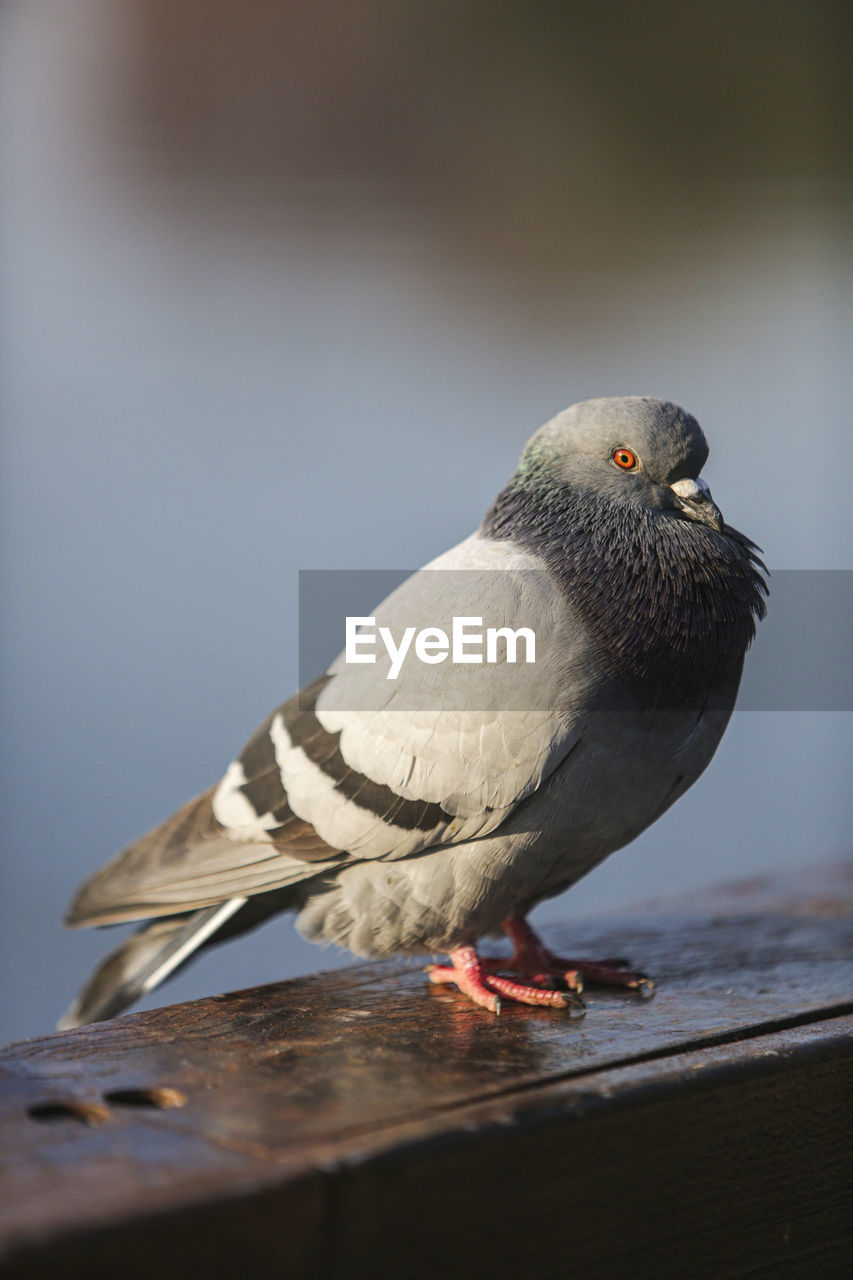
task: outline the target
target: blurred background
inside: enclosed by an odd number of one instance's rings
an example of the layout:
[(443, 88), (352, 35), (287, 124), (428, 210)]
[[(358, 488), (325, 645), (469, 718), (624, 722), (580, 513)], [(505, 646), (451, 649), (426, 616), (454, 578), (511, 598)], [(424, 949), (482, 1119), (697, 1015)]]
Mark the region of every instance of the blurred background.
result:
[[(677, 399), (700, 418), (713, 447), (705, 474), (726, 516), (762, 544), (771, 569), (851, 568), (851, 49), (851, 5), (820, 0), (553, 3), (282, 3), (266, 0), (30, 0), (2, 8), (2, 603), (3, 812), (0, 1040), (46, 1032), (117, 933), (64, 932), (60, 918), (75, 885), (97, 865), (215, 779), (260, 720), (296, 686), (298, 569), (416, 567), (471, 531), (510, 472), (529, 433), (564, 406), (585, 396), (642, 393)], [(540, 922), (850, 853), (852, 715), (843, 712), (737, 711), (713, 765), (692, 791), (651, 830), (538, 915)], [(285, 919), (207, 956), (146, 1003), (151, 1006), (348, 962), (346, 956), (308, 946)]]

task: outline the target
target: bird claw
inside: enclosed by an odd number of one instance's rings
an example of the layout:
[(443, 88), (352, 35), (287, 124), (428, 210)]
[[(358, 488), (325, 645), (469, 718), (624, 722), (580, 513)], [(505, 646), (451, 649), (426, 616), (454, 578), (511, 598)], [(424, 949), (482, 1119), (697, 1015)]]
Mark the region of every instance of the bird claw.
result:
[(646, 975), (638, 971), (632, 970), (628, 961), (622, 959), (617, 963), (610, 959), (599, 961), (585, 959), (571, 960), (554, 957), (553, 962), (556, 971), (566, 970), (566, 978), (574, 974), (579, 984), (579, 990), (583, 990), (585, 985), (617, 988), (636, 994), (639, 998), (646, 999), (653, 997), (655, 989), (655, 982)]
[(580, 993), (586, 985), (618, 988), (632, 993), (642, 999), (651, 998), (655, 990), (655, 983), (644, 974), (633, 970), (628, 959), (620, 957), (601, 960), (569, 958), (555, 955), (545, 945), (523, 917), (514, 916), (507, 919), (503, 926), (514, 946), (514, 953), (509, 959), (487, 958), (482, 962), (488, 969), (522, 974), (536, 983), (547, 984), (550, 980), (562, 983), (571, 992)]
[(501, 997), (516, 1003), (556, 1009), (570, 1009), (582, 1014), (586, 1008), (579, 995), (569, 990), (563, 992), (552, 988), (520, 983), (497, 973), (489, 972), (472, 947), (459, 947), (449, 953), (452, 964), (428, 966), (426, 970), (430, 982), (437, 985), (453, 984), (477, 1005), (497, 1015), (501, 1013)]
[[(604, 960), (572, 959), (554, 955), (521, 916), (511, 916), (502, 925), (515, 946), (513, 955), (506, 959), (498, 957), (480, 957), (472, 945), (459, 946), (449, 953), (450, 965), (431, 965), (426, 970), (431, 984), (453, 984), (479, 1006), (495, 1014), (501, 1012), (501, 997), (519, 1003), (550, 1008), (571, 1009), (583, 1014), (587, 1010), (581, 996), (585, 983), (622, 989), (646, 1000), (654, 994), (655, 983), (644, 974), (632, 970), (628, 961), (621, 958)], [(519, 982), (506, 974), (516, 974), (527, 981)]]

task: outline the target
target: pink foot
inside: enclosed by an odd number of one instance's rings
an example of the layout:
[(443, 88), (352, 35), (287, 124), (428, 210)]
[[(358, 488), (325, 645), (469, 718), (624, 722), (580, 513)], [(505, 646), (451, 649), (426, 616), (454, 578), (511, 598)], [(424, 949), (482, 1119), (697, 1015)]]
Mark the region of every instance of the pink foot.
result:
[(584, 981), (594, 985), (611, 986), (633, 991), (646, 998), (654, 993), (654, 982), (643, 974), (632, 971), (627, 962), (616, 959), (599, 960), (583, 959), (571, 959), (554, 955), (544, 944), (532, 928), (522, 916), (512, 916), (503, 922), (503, 927), (514, 946), (514, 954), (508, 959), (489, 957), (483, 959), (481, 966), (490, 973), (508, 971), (524, 975), (537, 984), (557, 979), (563, 981), (571, 992), (583, 991)]
[(555, 1008), (564, 1008), (581, 1003), (571, 996), (555, 990), (544, 990), (536, 986), (527, 986), (499, 976), (485, 973), (483, 964), (473, 946), (460, 946), (449, 953), (451, 964), (447, 966), (430, 966), (427, 970), (430, 982), (437, 984), (453, 983), (476, 1004), (496, 1014), (500, 1013), (501, 1005), (500, 995), (518, 1003)]

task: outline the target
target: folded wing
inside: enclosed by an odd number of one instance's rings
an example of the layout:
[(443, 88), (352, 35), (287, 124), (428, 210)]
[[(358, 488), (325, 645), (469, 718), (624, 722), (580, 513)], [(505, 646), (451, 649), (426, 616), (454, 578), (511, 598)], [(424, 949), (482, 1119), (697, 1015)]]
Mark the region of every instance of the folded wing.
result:
[(563, 601), (538, 562), (527, 554), (473, 537), (410, 578), (374, 611), (378, 623), (398, 634), (406, 627), (449, 626), (453, 615), (476, 616), (495, 626), (525, 623), (537, 634), (536, 660), (520, 693), (519, 668), (508, 664), (423, 664), (412, 657), (395, 680), (388, 680), (388, 660), (356, 668), (339, 658), (326, 674), (275, 711), (257, 731), (218, 784), (119, 855), (81, 887), (67, 915), (71, 925), (101, 924), (187, 912), (229, 899), (269, 892), (368, 858), (398, 859), (489, 834), (556, 766), (579, 738), (586, 655)]

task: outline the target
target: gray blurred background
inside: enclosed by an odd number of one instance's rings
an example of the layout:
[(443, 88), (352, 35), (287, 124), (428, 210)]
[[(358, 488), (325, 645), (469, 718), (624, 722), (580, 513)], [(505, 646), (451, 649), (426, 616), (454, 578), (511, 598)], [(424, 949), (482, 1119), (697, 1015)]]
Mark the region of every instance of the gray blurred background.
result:
[[(762, 544), (771, 569), (850, 569), (851, 528), (851, 6), (817, 0), (697, 3), (275, 3), (270, 0), (30, 0), (2, 10), (3, 646), (2, 1040), (46, 1031), (114, 934), (64, 932), (60, 916), (79, 879), (216, 777), (256, 725), (297, 683), (297, 570), (416, 566), (470, 532), (511, 470), (527, 435), (554, 412), (583, 396), (640, 393), (676, 398), (701, 419), (713, 447), (706, 475), (726, 516)], [(541, 913), (546, 920), (849, 853), (851, 714), (739, 711), (708, 774), (654, 828)], [(301, 942), (285, 918), (203, 960), (147, 1002), (155, 1005), (347, 962)]]

